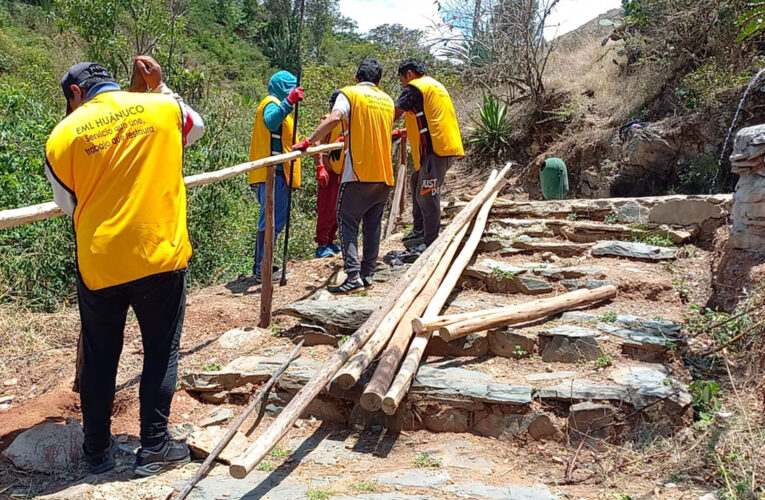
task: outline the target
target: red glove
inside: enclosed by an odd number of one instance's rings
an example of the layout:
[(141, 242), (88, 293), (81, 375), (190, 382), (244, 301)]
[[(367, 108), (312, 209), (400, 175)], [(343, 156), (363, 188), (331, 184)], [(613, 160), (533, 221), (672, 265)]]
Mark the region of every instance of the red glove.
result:
[(293, 106), (298, 102), (304, 100), (304, 89), (301, 87), (296, 87), (289, 93), (286, 99)]
[(344, 143), (345, 141), (345, 135), (341, 135), (336, 139), (335, 143), (336, 142)]
[(406, 137), (406, 130), (404, 129), (394, 129), (392, 132), (392, 141), (395, 141)]
[(304, 150), (311, 146), (311, 144), (309, 140), (308, 139), (304, 139), (304, 140), (292, 146), (293, 151), (300, 150)]
[(318, 185), (322, 188), (328, 187), (329, 182), (329, 174), (326, 168), (323, 164), (318, 164), (316, 167), (316, 178)]

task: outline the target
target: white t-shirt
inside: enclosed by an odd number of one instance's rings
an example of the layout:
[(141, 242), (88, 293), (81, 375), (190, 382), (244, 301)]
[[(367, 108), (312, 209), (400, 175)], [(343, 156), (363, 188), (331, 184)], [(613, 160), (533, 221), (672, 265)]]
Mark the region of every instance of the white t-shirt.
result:
[[(337, 111), (341, 114), (343, 119), (348, 123), (351, 109), (351, 104), (348, 98), (341, 92), (337, 97), (334, 105), (332, 111)], [(349, 154), (350, 144), (346, 142), (345, 164), (342, 173), (341, 183), (350, 182), (357, 182), (353, 175), (353, 168), (351, 160), (351, 155)], [(357, 85), (370, 86), (375, 86), (372, 82), (361, 82)]]

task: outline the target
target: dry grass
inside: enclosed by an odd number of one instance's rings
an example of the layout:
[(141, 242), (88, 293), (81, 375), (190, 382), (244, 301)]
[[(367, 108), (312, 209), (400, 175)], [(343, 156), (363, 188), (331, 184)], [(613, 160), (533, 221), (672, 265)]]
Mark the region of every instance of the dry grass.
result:
[[(656, 70), (648, 68), (642, 68), (630, 75), (621, 75), (622, 70), (613, 60), (623, 63), (625, 59), (616, 53), (622, 48), (621, 42), (610, 42), (604, 47), (600, 45), (603, 37), (592, 34), (580, 33), (575, 40), (565, 44), (552, 54), (546, 75), (548, 89), (567, 92), (570, 96), (569, 112), (585, 112), (593, 118), (597, 118), (602, 126), (617, 126), (626, 121), (636, 109), (641, 107), (646, 98), (658, 91), (657, 85), (661, 80), (651, 73)], [(594, 92), (591, 98), (584, 94)]]
[(11, 305), (0, 305), (0, 380), (15, 376), (23, 366), (36, 365), (45, 357), (54, 356), (59, 349), (70, 349), (76, 345), (79, 328), (79, 319), (77, 310), (73, 308), (63, 308), (57, 312), (48, 314), (30, 311), (22, 307)]

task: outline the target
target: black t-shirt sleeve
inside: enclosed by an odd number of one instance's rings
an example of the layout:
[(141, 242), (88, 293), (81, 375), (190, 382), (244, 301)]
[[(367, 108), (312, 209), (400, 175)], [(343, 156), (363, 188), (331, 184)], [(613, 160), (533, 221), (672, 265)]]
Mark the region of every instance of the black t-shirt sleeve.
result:
[(397, 107), (406, 111), (417, 112), (421, 111), (423, 104), (423, 100), (421, 92), (415, 87), (411, 85), (407, 85), (402, 91), (396, 102), (396, 107)]

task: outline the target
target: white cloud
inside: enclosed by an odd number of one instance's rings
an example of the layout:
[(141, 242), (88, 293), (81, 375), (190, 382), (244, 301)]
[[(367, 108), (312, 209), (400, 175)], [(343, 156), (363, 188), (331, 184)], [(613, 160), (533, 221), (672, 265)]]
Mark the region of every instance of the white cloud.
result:
[(384, 24), (400, 24), (408, 28), (428, 31), (434, 23), (440, 21), (438, 10), (433, 0), (339, 0), (341, 14), (352, 19), (358, 23), (358, 31), (364, 33), (377, 26)]
[(561, 0), (555, 8), (548, 19), (547, 26), (545, 30), (545, 38), (550, 39), (564, 34), (577, 28), (612, 9), (621, 7), (621, 0)]

